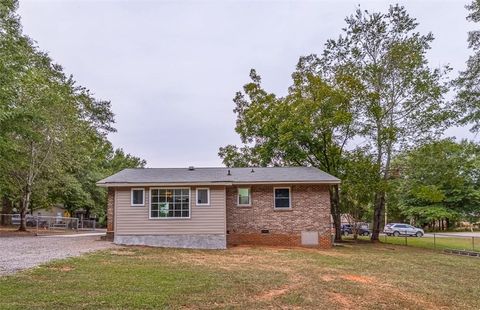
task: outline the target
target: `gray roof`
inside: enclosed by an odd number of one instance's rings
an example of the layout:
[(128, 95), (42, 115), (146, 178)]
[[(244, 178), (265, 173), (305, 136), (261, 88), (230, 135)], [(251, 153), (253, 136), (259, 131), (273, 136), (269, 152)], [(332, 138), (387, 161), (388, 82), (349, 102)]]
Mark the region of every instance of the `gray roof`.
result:
[[(192, 170), (185, 168), (147, 168), (125, 169), (117, 173), (98, 182), (97, 185), (112, 186), (123, 184), (142, 184), (189, 183), (278, 183), (282, 182), (289, 183), (305, 183), (309, 182), (314, 183), (325, 183), (329, 184), (340, 183), (339, 179), (316, 168), (310, 167), (298, 167), (238, 168), (217, 167), (201, 168), (196, 167)], [(230, 175), (227, 174), (230, 169)]]

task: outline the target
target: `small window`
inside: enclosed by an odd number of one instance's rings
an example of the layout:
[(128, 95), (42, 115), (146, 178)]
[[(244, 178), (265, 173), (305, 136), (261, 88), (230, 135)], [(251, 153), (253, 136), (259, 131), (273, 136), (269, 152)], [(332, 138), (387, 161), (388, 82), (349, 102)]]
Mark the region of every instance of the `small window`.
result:
[(290, 192), (290, 188), (275, 188), (274, 191), (274, 208), (279, 209), (287, 209), (291, 208)]
[(131, 191), (131, 205), (134, 206), (143, 206), (145, 205), (144, 200), (144, 189), (142, 188), (133, 188)]
[(249, 206), (251, 205), (250, 188), (238, 188), (238, 200), (237, 202), (239, 206)]
[(197, 188), (196, 193), (197, 201), (197, 205), (209, 205), (210, 203), (209, 199), (210, 193), (208, 188)]

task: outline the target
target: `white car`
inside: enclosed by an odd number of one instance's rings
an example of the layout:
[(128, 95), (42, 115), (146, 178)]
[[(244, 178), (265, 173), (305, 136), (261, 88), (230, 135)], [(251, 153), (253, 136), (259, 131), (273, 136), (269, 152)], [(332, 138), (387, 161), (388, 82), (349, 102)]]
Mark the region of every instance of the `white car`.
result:
[(412, 236), (421, 237), (425, 234), (423, 229), (412, 226), (408, 224), (398, 223), (394, 223), (390, 224), (387, 224), (384, 229), (384, 233), (388, 236), (392, 236), (390, 235), (396, 236), (405, 235)]

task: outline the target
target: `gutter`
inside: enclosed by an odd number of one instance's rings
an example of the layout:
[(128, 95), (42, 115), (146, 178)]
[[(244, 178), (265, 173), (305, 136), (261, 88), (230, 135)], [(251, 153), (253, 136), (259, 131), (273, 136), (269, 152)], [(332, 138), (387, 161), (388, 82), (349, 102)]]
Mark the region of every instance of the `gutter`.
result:
[(333, 180), (329, 181), (266, 181), (244, 182), (201, 182), (169, 183), (163, 183), (149, 182), (145, 183), (127, 182), (115, 183), (117, 182), (105, 183), (101, 183), (97, 182), (96, 185), (100, 187), (130, 187), (135, 186), (152, 187), (165, 186), (169, 187), (176, 186), (222, 186), (245, 185), (269, 185), (292, 184), (341, 184), (341, 180)]

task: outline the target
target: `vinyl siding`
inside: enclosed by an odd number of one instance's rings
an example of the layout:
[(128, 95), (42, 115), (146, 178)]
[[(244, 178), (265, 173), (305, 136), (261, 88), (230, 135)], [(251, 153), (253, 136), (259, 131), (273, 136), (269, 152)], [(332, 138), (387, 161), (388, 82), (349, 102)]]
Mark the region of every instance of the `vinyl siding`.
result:
[[(210, 187), (210, 206), (196, 206), (196, 187), (190, 187), (190, 218), (178, 219), (149, 219), (150, 190), (147, 186), (145, 189), (145, 206), (141, 207), (131, 207), (130, 188), (117, 188), (115, 199), (115, 234), (120, 235), (148, 235), (199, 234), (225, 234), (226, 219), (225, 190), (224, 186)], [(205, 189), (205, 186), (200, 187)]]

